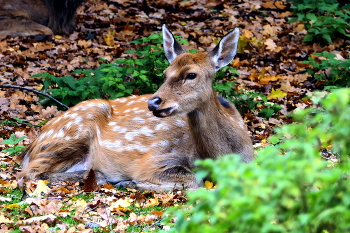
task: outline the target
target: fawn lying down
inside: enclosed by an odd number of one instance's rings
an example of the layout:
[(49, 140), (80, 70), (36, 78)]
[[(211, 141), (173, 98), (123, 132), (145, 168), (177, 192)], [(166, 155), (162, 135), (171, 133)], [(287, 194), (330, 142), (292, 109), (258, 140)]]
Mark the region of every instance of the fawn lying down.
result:
[(250, 162), (254, 156), (252, 144), (243, 120), (233, 104), (213, 92), (212, 81), (217, 70), (231, 62), (236, 53), (239, 34), (238, 28), (227, 34), (213, 50), (207, 53), (186, 53), (168, 29), (163, 25), (163, 40), (166, 56), (171, 64), (164, 72), (165, 82), (154, 95), (134, 96), (112, 100), (93, 100), (85, 101), (70, 109), (62, 115), (54, 118), (44, 126), (43, 131), (22, 155), (22, 165), (23, 169), (18, 177), (48, 179), (53, 181), (60, 180), (80, 179), (91, 169), (97, 172), (99, 183), (109, 182), (114, 183), (133, 181), (137, 189), (165, 190), (169, 189), (196, 188), (200, 185), (191, 171), (193, 167), (193, 161), (197, 159), (213, 158), (234, 152), (240, 156), (242, 162)]

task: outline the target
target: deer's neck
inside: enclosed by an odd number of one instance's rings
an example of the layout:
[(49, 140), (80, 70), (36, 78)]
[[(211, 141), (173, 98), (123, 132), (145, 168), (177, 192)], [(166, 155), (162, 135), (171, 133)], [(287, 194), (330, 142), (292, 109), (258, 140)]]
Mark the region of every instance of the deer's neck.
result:
[(200, 154), (201, 158), (212, 158), (214, 159), (218, 156), (227, 154), (232, 153), (237, 153), (237, 141), (233, 138), (235, 134), (236, 128), (232, 126), (232, 119), (218, 100), (216, 94), (213, 92), (211, 100), (206, 103), (202, 107), (191, 112), (187, 115), (189, 124), (190, 131), (196, 147)]

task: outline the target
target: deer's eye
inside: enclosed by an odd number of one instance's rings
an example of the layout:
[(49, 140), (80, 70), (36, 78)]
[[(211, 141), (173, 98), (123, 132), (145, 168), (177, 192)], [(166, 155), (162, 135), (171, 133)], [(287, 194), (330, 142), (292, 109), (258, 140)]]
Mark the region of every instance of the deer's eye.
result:
[(195, 79), (197, 75), (194, 73), (189, 73), (188, 75), (187, 73), (186, 79), (191, 80)]

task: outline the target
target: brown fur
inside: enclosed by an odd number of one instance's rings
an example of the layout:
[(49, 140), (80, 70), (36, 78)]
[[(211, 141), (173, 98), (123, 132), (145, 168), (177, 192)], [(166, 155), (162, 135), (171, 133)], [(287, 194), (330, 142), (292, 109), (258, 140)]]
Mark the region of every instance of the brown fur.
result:
[(73, 32), (75, 28), (74, 18), (78, 7), (79, 7), (84, 0), (0, 0), (0, 37), (8, 36), (12, 37), (17, 36), (49, 36), (53, 34), (69, 34)]
[[(190, 54), (185, 53), (177, 56), (164, 73), (166, 78), (165, 82), (154, 95), (135, 96), (113, 100), (91, 100), (83, 102), (70, 109), (66, 113), (51, 120), (43, 129), (41, 135), (36, 139), (22, 156), (22, 163), (23, 169), (18, 177), (31, 178), (44, 177), (51, 180), (61, 180), (71, 178), (75, 172), (83, 173), (93, 169), (104, 178), (98, 183), (110, 182), (115, 183), (127, 181), (139, 189), (150, 189), (197, 188), (200, 184), (191, 171), (195, 159), (214, 158), (230, 153), (237, 153), (241, 158), (242, 162), (250, 162), (254, 156), (253, 147), (242, 118), (234, 106), (230, 102), (220, 103), (212, 87), (212, 82), (217, 64), (212, 61), (212, 55), (207, 53)], [(147, 99), (149, 110), (157, 97), (162, 100), (152, 114), (147, 108)], [(186, 78), (189, 73), (197, 74), (196, 78), (192, 80)], [(172, 113), (165, 110), (178, 106)]]

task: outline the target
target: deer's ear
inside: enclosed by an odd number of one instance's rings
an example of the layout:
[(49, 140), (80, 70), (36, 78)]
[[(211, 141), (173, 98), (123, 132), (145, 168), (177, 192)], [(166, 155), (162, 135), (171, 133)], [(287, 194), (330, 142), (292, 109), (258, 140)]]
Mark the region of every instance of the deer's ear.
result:
[(179, 55), (183, 53), (185, 53), (185, 51), (182, 47), (175, 39), (172, 33), (167, 29), (165, 25), (164, 24), (162, 28), (163, 38), (163, 45), (165, 53), (167, 59), (170, 63)]
[(216, 67), (216, 71), (225, 66), (229, 64), (237, 53), (237, 48), (238, 44), (239, 36), (240, 33), (238, 28), (235, 28), (234, 30), (224, 36), (219, 43), (213, 50), (209, 52), (209, 54)]

